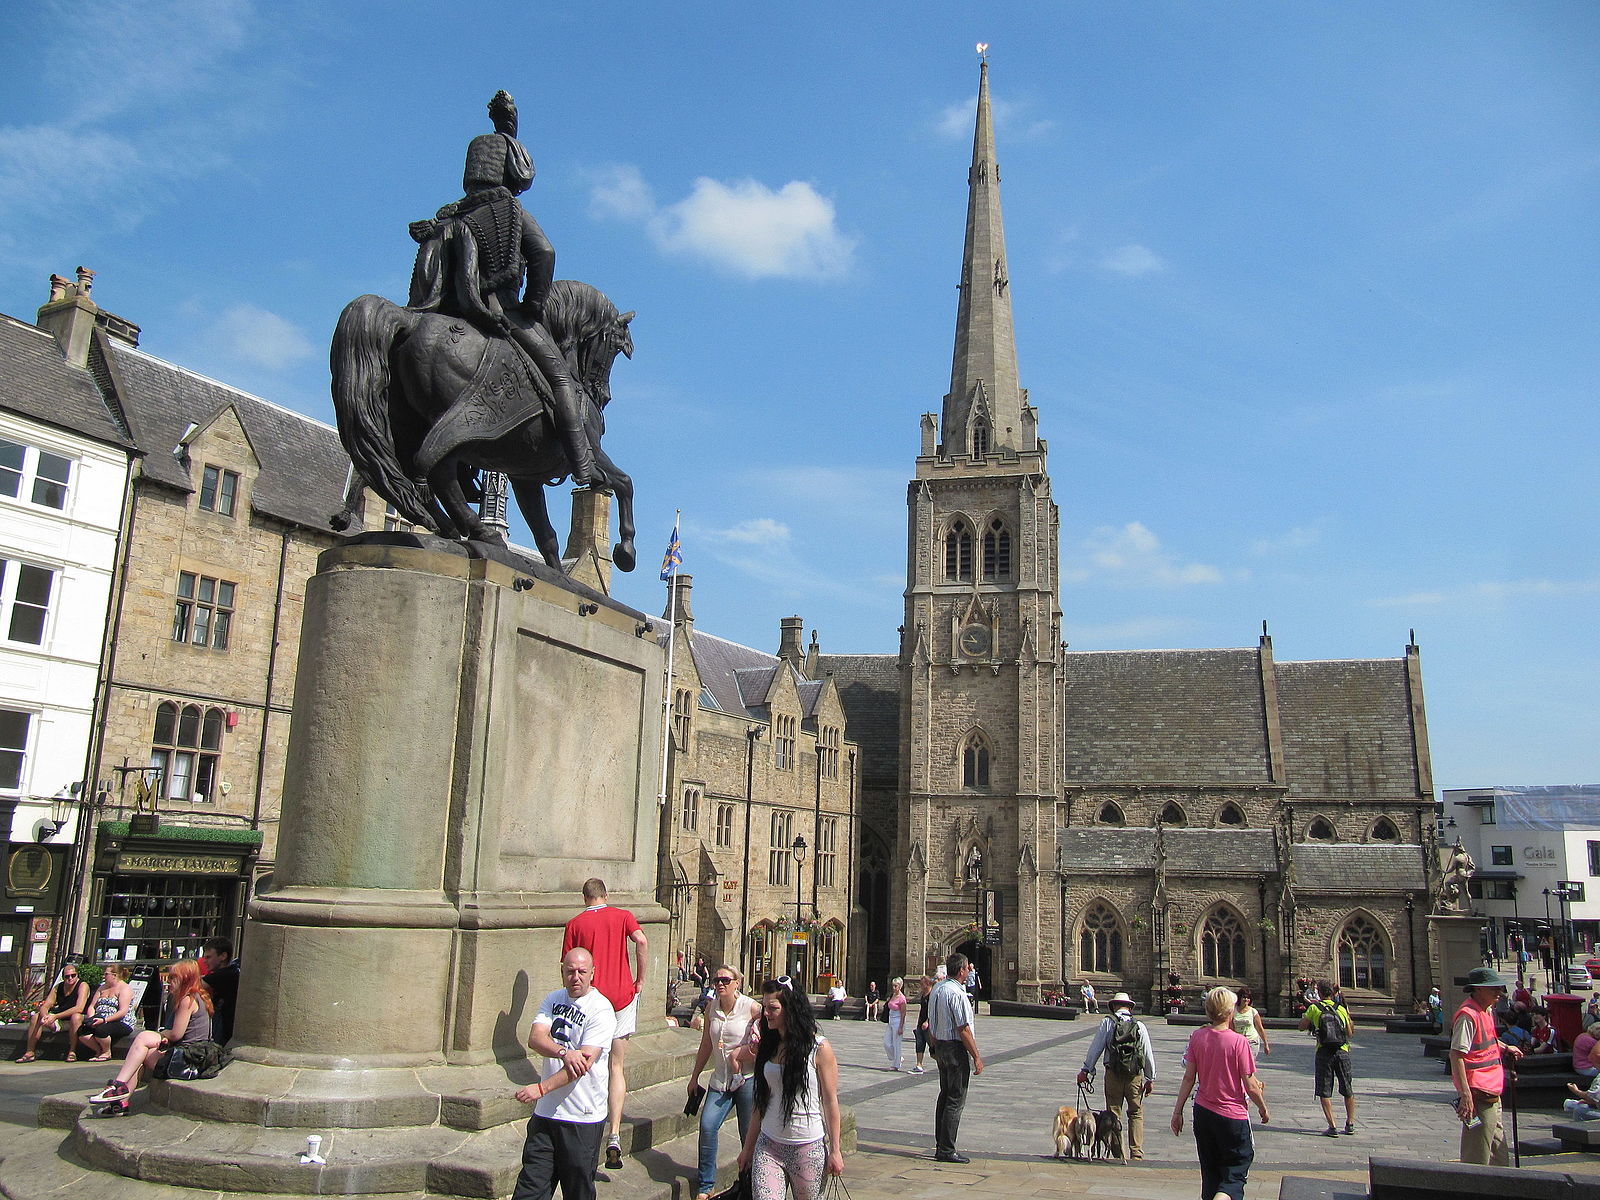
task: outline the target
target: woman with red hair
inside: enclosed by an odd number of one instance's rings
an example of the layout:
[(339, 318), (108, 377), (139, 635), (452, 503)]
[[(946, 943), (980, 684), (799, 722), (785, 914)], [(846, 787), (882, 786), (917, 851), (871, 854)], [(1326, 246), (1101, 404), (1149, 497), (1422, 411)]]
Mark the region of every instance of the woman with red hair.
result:
[(171, 1023), (169, 1028), (138, 1033), (128, 1050), (123, 1067), (106, 1088), (91, 1097), (94, 1102), (120, 1102), (125, 1107), (142, 1071), (147, 1068), (153, 1071), (159, 1059), (174, 1046), (191, 1044), (211, 1040), (211, 1015), (213, 1004), (208, 986), (203, 981), (198, 960), (184, 958), (175, 962), (168, 971), (165, 1011)]

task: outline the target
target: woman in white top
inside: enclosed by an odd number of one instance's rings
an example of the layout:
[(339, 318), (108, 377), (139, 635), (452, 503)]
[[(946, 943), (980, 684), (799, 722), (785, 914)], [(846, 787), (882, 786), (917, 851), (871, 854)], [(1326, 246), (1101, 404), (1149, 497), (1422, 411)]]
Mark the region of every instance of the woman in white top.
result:
[(1237, 989), (1237, 1005), (1232, 1021), (1232, 1029), (1246, 1038), (1256, 1056), (1270, 1056), (1270, 1047), (1259, 1011), (1251, 1004), (1252, 996), (1251, 989), (1247, 986)]
[(698, 1179), (696, 1200), (707, 1200), (716, 1189), (716, 1166), (719, 1131), (731, 1111), (736, 1112), (741, 1142), (750, 1126), (754, 1100), (754, 1084), (751, 1075), (741, 1074), (729, 1058), (744, 1043), (760, 1010), (756, 1002), (739, 991), (743, 976), (734, 968), (723, 964), (709, 975), (715, 998), (708, 1007), (701, 1043), (688, 1084), (690, 1098), (702, 1090), (699, 1079), (708, 1062), (713, 1063), (712, 1076), (700, 1115)]
[(738, 1160), (741, 1171), (750, 1171), (752, 1200), (783, 1200), (786, 1179), (794, 1200), (815, 1200), (821, 1193), (824, 1175), (843, 1175), (844, 1165), (840, 1143), (840, 1114), (837, 1092), (838, 1065), (832, 1046), (820, 1034), (807, 997), (771, 979), (762, 988), (762, 1031), (756, 1054), (755, 1114), (760, 1120), (751, 1122)]

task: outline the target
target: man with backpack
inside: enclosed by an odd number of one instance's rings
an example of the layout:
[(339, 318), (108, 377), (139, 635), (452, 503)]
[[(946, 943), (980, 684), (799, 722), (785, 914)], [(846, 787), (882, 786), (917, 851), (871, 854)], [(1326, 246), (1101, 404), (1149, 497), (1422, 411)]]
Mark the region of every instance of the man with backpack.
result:
[(1105, 1090), (1107, 1110), (1119, 1113), (1125, 1103), (1129, 1154), (1132, 1159), (1142, 1159), (1143, 1099), (1155, 1089), (1156, 1072), (1148, 1029), (1132, 1016), (1133, 1002), (1127, 992), (1117, 992), (1109, 1002), (1109, 1015), (1104, 1017), (1091, 1042), (1084, 1064), (1077, 1077), (1079, 1086), (1091, 1087), (1095, 1067), (1103, 1052), (1105, 1056)]
[(1324, 979), (1317, 982), (1318, 999), (1309, 1004), (1298, 1026), (1301, 1031), (1310, 1030), (1316, 1043), (1315, 1066), (1315, 1095), (1319, 1099), (1327, 1124), (1322, 1136), (1335, 1137), (1340, 1133), (1335, 1124), (1332, 1099), (1335, 1081), (1344, 1100), (1346, 1118), (1343, 1134), (1355, 1134), (1355, 1101), (1349, 1051), (1349, 1041), (1352, 1025), (1348, 1010), (1337, 996), (1335, 987), (1331, 981)]

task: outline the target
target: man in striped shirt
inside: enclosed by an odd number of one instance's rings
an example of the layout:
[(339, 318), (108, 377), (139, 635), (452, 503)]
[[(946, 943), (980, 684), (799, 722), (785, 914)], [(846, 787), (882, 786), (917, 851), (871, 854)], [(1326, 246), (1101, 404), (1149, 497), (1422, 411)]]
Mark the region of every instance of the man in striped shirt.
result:
[(956, 952), (946, 959), (946, 978), (940, 981), (928, 999), (928, 1034), (939, 1070), (940, 1086), (935, 1115), (936, 1161), (966, 1164), (971, 1160), (956, 1149), (956, 1141), (970, 1075), (983, 1073), (983, 1062), (973, 1034), (973, 1006), (964, 987), (972, 966), (965, 955)]

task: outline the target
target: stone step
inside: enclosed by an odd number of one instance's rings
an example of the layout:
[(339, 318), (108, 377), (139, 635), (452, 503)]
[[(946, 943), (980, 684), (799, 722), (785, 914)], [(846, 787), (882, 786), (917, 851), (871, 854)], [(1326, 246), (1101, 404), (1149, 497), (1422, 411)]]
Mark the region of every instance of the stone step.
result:
[(1559, 1140), (1552, 1137), (1544, 1138), (1531, 1137), (1521, 1139), (1517, 1144), (1518, 1153), (1523, 1157), (1543, 1157), (1567, 1152), (1565, 1146)]
[(1364, 1185), (1358, 1182), (1342, 1181), (1287, 1175), (1280, 1180), (1279, 1200), (1368, 1200), (1369, 1194)]
[(1520, 1170), (1516, 1168), (1483, 1166), (1449, 1162), (1430, 1162), (1374, 1157), (1369, 1160), (1369, 1181), (1371, 1200), (1504, 1200), (1507, 1196), (1521, 1200), (1571, 1200), (1580, 1195), (1587, 1197), (1594, 1195), (1594, 1186), (1584, 1180), (1575, 1191), (1573, 1178), (1559, 1170)]
[(1589, 1154), (1600, 1153), (1600, 1121), (1563, 1121), (1552, 1125), (1551, 1134), (1569, 1151), (1579, 1151)]

